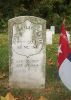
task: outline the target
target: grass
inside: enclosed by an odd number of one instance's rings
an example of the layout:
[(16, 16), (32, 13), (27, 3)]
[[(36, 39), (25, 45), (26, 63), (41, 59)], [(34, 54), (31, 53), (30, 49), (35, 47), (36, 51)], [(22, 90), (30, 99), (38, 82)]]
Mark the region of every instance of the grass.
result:
[(8, 68), (9, 65), (8, 62), (9, 61), (8, 58), (9, 60), (8, 53), (8, 37), (9, 36), (5, 35), (0, 34), (0, 70), (5, 71), (5, 72), (8, 71), (9, 66)]
[(0, 95), (6, 96), (4, 95), (8, 94), (6, 93), (10, 91), (14, 96), (20, 100), (30, 100), (29, 99), (29, 97), (30, 96), (34, 97), (32, 98), (34, 99), (30, 99), (31, 100), (39, 100), (40, 96), (44, 96), (44, 97), (48, 99), (46, 100), (71, 100), (71, 91), (68, 90), (62, 83), (58, 76), (57, 63), (56, 64), (57, 60), (57, 54), (59, 39), (59, 35), (54, 35), (53, 38), (53, 44), (51, 45), (47, 45), (46, 48), (46, 87), (45, 89), (35, 90), (31, 89), (33, 90), (19, 89), (14, 89), (16, 88), (11, 89), (8, 85), (8, 80), (9, 74), (8, 76), (9, 69), (8, 71), (9, 67), (9, 59), (8, 52), (9, 54), (8, 45), (8, 36), (6, 35), (1, 35), (0, 33), (0, 76), (3, 73), (5, 73), (5, 77), (1, 78), (0, 81)]

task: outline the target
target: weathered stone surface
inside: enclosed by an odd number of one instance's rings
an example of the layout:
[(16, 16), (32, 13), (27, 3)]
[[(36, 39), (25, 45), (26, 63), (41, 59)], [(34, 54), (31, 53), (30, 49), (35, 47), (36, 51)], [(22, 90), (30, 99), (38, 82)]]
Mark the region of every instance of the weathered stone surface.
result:
[(10, 19), (8, 23), (9, 39), (10, 44), (9, 49), (10, 49), (9, 52), (10, 50), (9, 57), (9, 73), (10, 71), (9, 80), (9, 85), (12, 87), (29, 88), (44, 88), (45, 86), (45, 72), (46, 56), (46, 50), (45, 46), (46, 38), (45, 36), (46, 32), (46, 21), (40, 18), (32, 16), (20, 16), (18, 17), (17, 17)]

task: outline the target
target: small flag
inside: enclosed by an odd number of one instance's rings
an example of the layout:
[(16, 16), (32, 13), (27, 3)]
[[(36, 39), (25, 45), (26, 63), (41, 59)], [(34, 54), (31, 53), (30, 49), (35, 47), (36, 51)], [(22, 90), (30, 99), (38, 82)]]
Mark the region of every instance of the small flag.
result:
[(71, 51), (68, 40), (65, 27), (64, 24), (65, 23), (62, 23), (61, 30), (60, 38), (58, 52), (58, 63), (59, 75), (62, 81), (66, 87), (70, 90), (71, 90)]

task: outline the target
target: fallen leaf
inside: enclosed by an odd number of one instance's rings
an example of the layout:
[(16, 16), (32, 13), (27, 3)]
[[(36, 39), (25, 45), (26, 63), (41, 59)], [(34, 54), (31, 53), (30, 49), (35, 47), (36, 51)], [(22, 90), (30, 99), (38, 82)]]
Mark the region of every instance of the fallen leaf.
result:
[(6, 100), (6, 98), (2, 96), (1, 95), (1, 100)]
[(14, 97), (10, 92), (8, 93), (7, 94), (5, 97), (1, 96), (1, 100), (18, 100), (15, 98)]
[(55, 64), (52, 62), (54, 61), (50, 62), (50, 66), (51, 65)]
[(3, 74), (0, 74), (0, 79), (2, 79), (6, 76), (4, 72)]
[(9, 92), (8, 94), (7, 92), (6, 98), (5, 96), (6, 100), (16, 100), (13, 95)]
[(41, 96), (39, 100), (48, 100), (43, 96)]
[(29, 94), (25, 96), (25, 100), (33, 100), (33, 98), (32, 94)]

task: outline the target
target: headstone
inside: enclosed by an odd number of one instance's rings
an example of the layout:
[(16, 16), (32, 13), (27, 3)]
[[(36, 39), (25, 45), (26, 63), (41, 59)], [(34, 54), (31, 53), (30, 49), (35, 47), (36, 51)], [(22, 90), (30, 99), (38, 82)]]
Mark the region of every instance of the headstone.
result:
[(52, 44), (52, 31), (49, 30), (51, 29), (47, 29), (46, 32), (46, 42), (47, 46), (48, 44)]
[(45, 38), (46, 26), (46, 21), (43, 19), (37, 17), (31, 16), (18, 16), (20, 17), (16, 17), (9, 20), (8, 24), (9, 28), (8, 26), (9, 34), (10, 46), (9, 61), (10, 65), (8, 66), (10, 66), (9, 73), (10, 71), (9, 80), (9, 84), (11, 87), (24, 88), (28, 88), (26, 89), (33, 88), (44, 88), (45, 86), (45, 70), (46, 58), (46, 54), (45, 50), (46, 52), (45, 44), (46, 36)]
[(69, 44), (70, 42), (70, 36), (69, 31), (66, 31), (66, 33), (68, 38)]
[(55, 34), (55, 26), (50, 26), (50, 31), (52, 31), (52, 34)]

